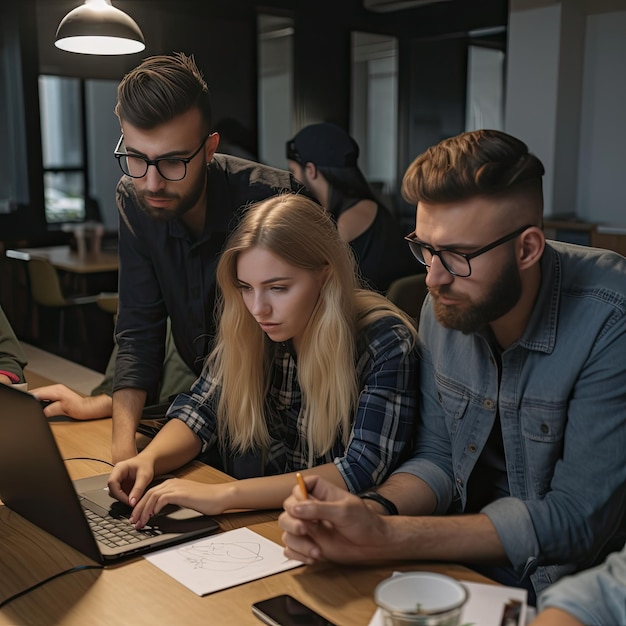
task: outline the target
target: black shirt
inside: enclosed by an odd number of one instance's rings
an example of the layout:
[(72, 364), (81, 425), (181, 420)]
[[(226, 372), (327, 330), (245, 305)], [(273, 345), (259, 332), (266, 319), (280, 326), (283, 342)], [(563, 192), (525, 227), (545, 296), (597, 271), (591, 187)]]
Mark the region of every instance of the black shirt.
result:
[(285, 171), (227, 155), (216, 154), (208, 167), (206, 220), (202, 236), (195, 241), (179, 218), (166, 222), (155, 220), (144, 213), (137, 203), (133, 181), (128, 177), (122, 177), (117, 188), (117, 201), (119, 213), (119, 309), (116, 327), (116, 340), (119, 348), (116, 364), (113, 390), (130, 387), (146, 390), (150, 398), (157, 390), (163, 363), (167, 316), (171, 318), (173, 338), (183, 360), (192, 371), (200, 373), (214, 329), (215, 274), (218, 258), (228, 235), (233, 229), (246, 206), (285, 191), (290, 192), (301, 191), (300, 185)]
[[(361, 234), (349, 242), (357, 261), (358, 267), (362, 278), (368, 287), (380, 292), (385, 293), (392, 282), (396, 279), (413, 274), (421, 273), (425, 270), (413, 257), (405, 241), (398, 223), (384, 205), (376, 201), (377, 207), (376, 217), (370, 226)], [(360, 200), (354, 199), (345, 203), (333, 217), (336, 219), (355, 204)]]

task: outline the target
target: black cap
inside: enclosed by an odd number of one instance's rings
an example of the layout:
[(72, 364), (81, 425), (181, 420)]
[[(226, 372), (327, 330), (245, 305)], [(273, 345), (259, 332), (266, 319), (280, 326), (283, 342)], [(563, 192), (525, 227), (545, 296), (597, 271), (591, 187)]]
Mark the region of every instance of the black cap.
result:
[(303, 165), (310, 162), (317, 166), (322, 166), (340, 168), (356, 166), (359, 153), (359, 147), (346, 131), (333, 123), (319, 123), (307, 126), (298, 132), (293, 139), (287, 142), (287, 158)]

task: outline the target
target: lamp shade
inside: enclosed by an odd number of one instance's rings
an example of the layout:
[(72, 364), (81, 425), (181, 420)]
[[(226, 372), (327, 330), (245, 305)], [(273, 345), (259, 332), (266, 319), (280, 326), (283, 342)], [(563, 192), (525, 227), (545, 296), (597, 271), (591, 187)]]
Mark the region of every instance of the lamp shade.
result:
[(104, 55), (116, 55), (137, 53), (145, 49), (144, 37), (137, 23), (127, 14), (111, 5), (110, 0), (85, 0), (85, 3), (69, 12), (60, 23), (56, 33), (55, 46), (66, 51), (85, 54)]

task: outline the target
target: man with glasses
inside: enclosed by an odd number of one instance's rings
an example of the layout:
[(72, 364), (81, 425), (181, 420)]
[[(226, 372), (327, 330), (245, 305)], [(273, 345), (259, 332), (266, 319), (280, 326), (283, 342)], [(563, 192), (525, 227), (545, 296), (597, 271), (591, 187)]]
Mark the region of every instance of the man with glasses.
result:
[(199, 376), (213, 330), (213, 309), (215, 294), (215, 269), (220, 251), (240, 212), (249, 204), (285, 191), (300, 191), (300, 187), (287, 172), (234, 157), (217, 154), (219, 135), (212, 131), (211, 104), (207, 86), (192, 58), (178, 54), (148, 58), (124, 77), (119, 86), (116, 112), (123, 131), (114, 153), (124, 174), (118, 185), (120, 279), (119, 284), (119, 309), (116, 331), (118, 350), (113, 388), (113, 425), (112, 454), (114, 463), (137, 454), (135, 436), (145, 403), (156, 400), (163, 361), (167, 318), (171, 318), (171, 329), (178, 352), (188, 367)]
[(502, 132), (482, 130), (447, 139), (417, 157), (403, 179), (403, 195), (417, 206), (415, 232), (408, 237), (410, 249), (427, 271), (428, 296), (421, 313), (419, 333), (421, 342), (420, 413), (414, 453), (377, 491), (358, 498), (339, 492), (319, 478), (306, 479), (311, 497), (306, 502), (295, 488), (280, 519), (287, 555), (309, 563), (320, 560), (351, 561), (389, 559), (451, 560), (464, 562), (504, 584), (526, 587), (532, 604), (538, 592), (563, 575), (597, 564), (607, 552), (623, 544), (626, 468), (626, 260), (615, 253), (545, 240), (542, 230), (542, 164), (521, 141)]

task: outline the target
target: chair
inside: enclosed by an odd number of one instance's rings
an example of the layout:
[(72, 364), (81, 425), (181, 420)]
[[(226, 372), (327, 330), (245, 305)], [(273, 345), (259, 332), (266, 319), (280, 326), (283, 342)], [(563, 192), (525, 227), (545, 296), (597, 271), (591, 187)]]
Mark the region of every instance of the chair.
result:
[[(88, 296), (66, 297), (63, 293), (57, 271), (48, 260), (40, 257), (29, 256), (27, 260), (27, 268), (29, 277), (31, 297), (34, 303), (39, 306), (59, 309), (59, 329), (58, 342), (61, 349), (64, 345), (64, 328), (65, 324), (64, 313), (68, 308), (79, 307), (97, 302), (97, 296)], [(87, 336), (84, 319), (81, 313), (80, 317), (81, 331), (85, 342)]]
[(101, 292), (96, 296), (97, 302), (98, 307), (107, 312), (113, 314), (114, 318), (117, 316), (118, 304), (118, 300), (119, 300), (117, 292)]
[(422, 273), (399, 278), (392, 282), (387, 291), (386, 297), (397, 306), (418, 322), (423, 302), (428, 292), (425, 282), (426, 274)]

